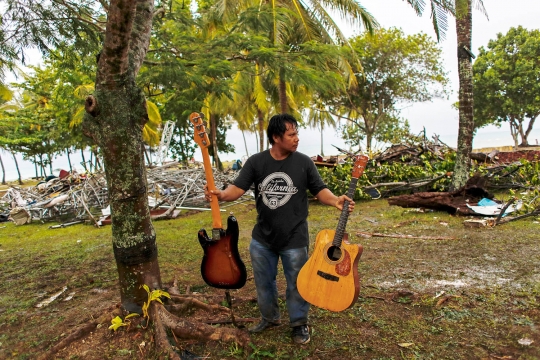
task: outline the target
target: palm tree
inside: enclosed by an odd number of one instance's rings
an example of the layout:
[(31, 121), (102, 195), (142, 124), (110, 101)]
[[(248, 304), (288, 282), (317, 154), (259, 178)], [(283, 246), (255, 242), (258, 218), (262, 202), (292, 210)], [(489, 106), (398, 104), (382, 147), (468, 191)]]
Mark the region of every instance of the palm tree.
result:
[[(338, 25), (330, 15), (327, 9), (337, 10), (338, 14), (349, 21), (354, 26), (365, 26), (369, 31), (378, 25), (374, 18), (359, 4), (355, 1), (337, 1), (323, 2), (316, 0), (308, 2), (301, 2), (297, 0), (283, 0), (261, 3), (250, 0), (233, 2), (223, 0), (219, 0), (214, 7), (216, 14), (213, 18), (220, 18), (224, 21), (235, 22), (235, 31), (244, 31), (248, 29), (258, 34), (266, 36), (270, 44), (280, 56), (275, 56), (264, 63), (260, 60), (259, 64), (274, 77), (273, 86), (281, 112), (290, 112), (290, 106), (294, 106), (293, 89), (295, 84), (317, 86), (309, 81), (309, 77), (298, 77), (298, 70), (290, 59), (303, 55), (301, 45), (310, 42), (316, 42), (326, 44), (347, 44), (347, 40)], [(350, 71), (350, 66), (345, 62), (338, 62), (347, 76), (350, 85), (354, 84), (355, 79)]]
[[(459, 120), (458, 139), (455, 165), (452, 180), (451, 189), (458, 189), (465, 185), (469, 177), (469, 173), (471, 165), (470, 160), (470, 155), (472, 152), (472, 142), (474, 133), (473, 102), (473, 84), (472, 59), (474, 56), (471, 51), (472, 35), (472, 0), (455, 0), (455, 14), (457, 38), (458, 57), (459, 93)], [(478, 8), (487, 16), (482, 0), (476, 2)]]
[[(272, 106), (267, 97), (267, 93), (263, 85), (263, 79), (260, 70), (259, 64), (255, 61), (254, 66), (254, 76), (244, 71), (238, 71), (233, 78), (232, 91), (232, 100), (227, 108), (228, 112), (237, 123), (239, 128), (243, 133), (246, 130), (254, 130), (258, 137), (259, 141), (258, 148), (261, 152), (264, 148), (264, 135), (265, 123)], [(246, 147), (246, 155), (247, 153), (247, 145)]]
[(308, 115), (308, 125), (313, 128), (319, 128), (321, 137), (321, 148), (320, 155), (324, 157), (323, 140), (324, 129), (326, 125), (335, 128), (336, 124), (336, 121), (332, 114), (327, 110), (322, 102), (318, 101), (315, 101), (312, 106), (309, 110)]
[(216, 94), (209, 94), (204, 101), (204, 106), (202, 111), (209, 123), (210, 136), (210, 140), (212, 147), (212, 153), (214, 162), (214, 166), (221, 171), (223, 170), (223, 165), (219, 157), (218, 152), (218, 140), (217, 131), (218, 121), (220, 117), (224, 116), (223, 111), (227, 107), (228, 99), (226, 96), (216, 96)]
[[(0, 83), (0, 118), (2, 117), (1, 112), (7, 110), (10, 105), (5, 103), (9, 102), (12, 98), (13, 96), (13, 92), (6, 86), (1, 82)], [(0, 164), (2, 171), (2, 184), (4, 185), (6, 184), (5, 175), (5, 170), (3, 162), (3, 160), (0, 155)]]

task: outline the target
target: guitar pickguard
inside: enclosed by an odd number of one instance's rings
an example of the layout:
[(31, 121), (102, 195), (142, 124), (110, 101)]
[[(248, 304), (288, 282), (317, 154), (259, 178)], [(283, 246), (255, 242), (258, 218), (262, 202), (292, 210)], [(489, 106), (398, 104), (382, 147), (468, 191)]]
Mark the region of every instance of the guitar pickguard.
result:
[(337, 274), (342, 276), (346, 276), (350, 273), (351, 269), (352, 269), (351, 258), (349, 254), (346, 250), (342, 249), (343, 255), (344, 253), (343, 258), (341, 262), (336, 265), (335, 266), (335, 270)]

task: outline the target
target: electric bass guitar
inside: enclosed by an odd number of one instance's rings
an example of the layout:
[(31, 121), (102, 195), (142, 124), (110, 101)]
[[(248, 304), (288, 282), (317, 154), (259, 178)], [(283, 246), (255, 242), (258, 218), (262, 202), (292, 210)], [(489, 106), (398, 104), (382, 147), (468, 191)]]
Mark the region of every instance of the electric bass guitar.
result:
[[(239, 228), (237, 220), (231, 213), (227, 220), (227, 230), (223, 229), (217, 196), (213, 194), (210, 203), (213, 222), (212, 235), (211, 239), (204, 228), (198, 231), (198, 239), (204, 251), (204, 254), (201, 265), (201, 273), (204, 280), (208, 285), (216, 288), (227, 289), (237, 289), (241, 288), (245, 285), (247, 277), (247, 273), (245, 265), (241, 259), (238, 250), (238, 246)], [(209, 190), (216, 190), (212, 170), (208, 149), (210, 142), (206, 132), (202, 113), (193, 112), (189, 117), (194, 126), (194, 140), (200, 147), (202, 152), (204, 168), (207, 184)]]
[[(363, 250), (363, 246), (348, 243), (348, 235), (345, 230), (349, 214), (349, 202), (345, 201), (336, 230), (323, 230), (318, 233), (313, 253), (299, 273), (297, 280), (297, 287), (300, 294), (306, 301), (318, 307), (337, 312), (344, 310), (352, 306), (358, 298), (359, 291), (358, 262)], [(353, 198), (358, 180), (362, 175), (369, 157), (357, 155), (353, 166), (351, 182), (347, 194), (348, 198)]]

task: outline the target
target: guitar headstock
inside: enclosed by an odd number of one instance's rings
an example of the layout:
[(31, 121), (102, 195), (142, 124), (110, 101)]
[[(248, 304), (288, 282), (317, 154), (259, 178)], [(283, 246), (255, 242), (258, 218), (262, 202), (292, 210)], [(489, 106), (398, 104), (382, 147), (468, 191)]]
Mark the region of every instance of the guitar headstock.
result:
[(369, 159), (367, 156), (363, 155), (356, 155), (354, 158), (354, 163), (352, 173), (352, 177), (355, 178), (360, 178), (362, 175)]
[(194, 112), (190, 114), (189, 119), (194, 125), (194, 140), (201, 148), (205, 148), (210, 146), (210, 141), (206, 132), (204, 120), (204, 116), (202, 113)]

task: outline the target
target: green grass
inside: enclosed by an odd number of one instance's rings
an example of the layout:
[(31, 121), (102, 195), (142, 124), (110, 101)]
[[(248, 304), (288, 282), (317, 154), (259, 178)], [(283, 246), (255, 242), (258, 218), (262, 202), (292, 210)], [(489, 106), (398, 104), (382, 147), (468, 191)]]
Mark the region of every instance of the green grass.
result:
[[(486, 359), (540, 359), (540, 253), (538, 243), (539, 224), (529, 219), (509, 223), (492, 228), (468, 229), (463, 226), (464, 218), (437, 212), (421, 213), (397, 207), (389, 207), (384, 200), (357, 203), (355, 212), (350, 216), (347, 227), (351, 242), (362, 244), (364, 249), (359, 265), (361, 286), (359, 299), (352, 308), (337, 314), (313, 307), (309, 314), (313, 340), (303, 347), (291, 343), (285, 303), (280, 304), (285, 325), (251, 337), (251, 346), (246, 350), (230, 344), (180, 341), (181, 347), (194, 353), (216, 359)], [(0, 358), (31, 359), (63, 337), (72, 328), (99, 312), (118, 304), (119, 296), (110, 227), (97, 228), (83, 224), (57, 229), (49, 229), (49, 224), (34, 223), (21, 226), (6, 222), (0, 233)], [(202, 253), (197, 237), (197, 230), (211, 227), (210, 212), (199, 212), (176, 219), (155, 222), (162, 280), (167, 285), (176, 277), (182, 290), (221, 294), (218, 290), (209, 287), (202, 281), (199, 270)], [(143, 338), (151, 345), (151, 332), (134, 341), (126, 330), (108, 335), (109, 344), (100, 353), (102, 358), (143, 359), (138, 346)], [(227, 209), (222, 218), (232, 209), (239, 222), (241, 231), (239, 250), (251, 276), (248, 244), (257, 213), (244, 202)], [(337, 210), (311, 202), (309, 220), (311, 241), (322, 229), (335, 229), (339, 215)], [(357, 232), (427, 236), (448, 236), (456, 240), (435, 240), (388, 237), (362, 237)], [(256, 303), (244, 302), (235, 311), (236, 317), (259, 317)], [(67, 292), (47, 306), (36, 308), (37, 304), (65, 287)], [(253, 281), (249, 280), (246, 286), (234, 294), (246, 298), (255, 296)], [(280, 293), (284, 292), (284, 279), (281, 273), (278, 278)], [(533, 340), (531, 345), (520, 345), (519, 340), (525, 338)], [(93, 358), (88, 355), (72, 352), (73, 358)], [(73, 299), (63, 301), (72, 292)], [(439, 304), (445, 296), (451, 297)]]

